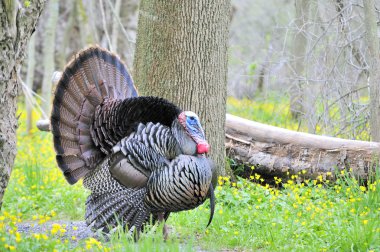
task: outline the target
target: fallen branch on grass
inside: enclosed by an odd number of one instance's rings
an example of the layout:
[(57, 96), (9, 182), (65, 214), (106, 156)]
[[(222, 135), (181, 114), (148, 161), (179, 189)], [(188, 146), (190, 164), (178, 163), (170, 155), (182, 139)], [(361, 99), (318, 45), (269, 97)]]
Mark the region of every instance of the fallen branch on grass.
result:
[[(235, 116), (226, 114), (226, 140), (225, 142), (227, 155), (238, 163), (248, 166), (255, 166), (258, 173), (267, 176), (285, 176), (287, 172), (295, 174), (299, 172), (304, 173), (304, 177), (311, 178), (330, 172), (334, 173), (335, 169), (351, 169), (356, 176), (363, 178), (367, 178), (369, 171), (373, 170), (378, 163), (378, 157), (380, 153), (380, 143), (342, 139), (333, 137), (321, 136), (293, 131), (263, 124), (248, 120)], [(245, 169), (245, 173), (251, 173), (251, 169)]]

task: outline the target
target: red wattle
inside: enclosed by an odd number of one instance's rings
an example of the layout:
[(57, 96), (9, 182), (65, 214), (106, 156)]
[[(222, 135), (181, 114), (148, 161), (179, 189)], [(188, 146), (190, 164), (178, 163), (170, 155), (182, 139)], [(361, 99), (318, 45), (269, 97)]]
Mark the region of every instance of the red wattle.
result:
[(197, 146), (197, 154), (201, 154), (208, 153), (209, 149), (209, 147), (210, 147), (208, 143), (198, 143)]

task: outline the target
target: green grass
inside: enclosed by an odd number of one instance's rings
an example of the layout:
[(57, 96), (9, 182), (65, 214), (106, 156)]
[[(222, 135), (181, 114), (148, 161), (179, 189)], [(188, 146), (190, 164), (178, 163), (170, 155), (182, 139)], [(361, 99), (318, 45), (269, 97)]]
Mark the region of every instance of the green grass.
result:
[[(18, 133), (18, 154), (0, 215), (0, 251), (72, 251), (153, 251), (193, 251), (197, 249), (210, 250), (222, 250), (227, 249), (261, 251), (380, 251), (380, 175), (375, 176), (367, 184), (359, 183), (348, 172), (333, 174), (307, 181), (302, 179), (303, 173), (289, 176), (287, 183), (277, 178), (275, 186), (264, 185), (262, 179), (252, 168), (251, 181), (242, 179), (234, 182), (220, 176), (216, 190), (217, 202), (214, 219), (210, 227), (206, 229), (209, 216), (209, 202), (191, 211), (171, 214), (167, 223), (172, 228), (169, 241), (163, 242), (161, 227), (148, 228), (137, 243), (133, 242), (131, 235), (120, 232), (115, 233), (108, 242), (91, 238), (78, 242), (72, 239), (62, 239), (60, 234), (66, 233), (65, 227), (58, 225), (44, 233), (30, 234), (18, 234), (15, 225), (20, 222), (31, 221), (38, 223), (57, 220), (83, 220), (85, 200), (89, 192), (83, 189), (80, 183), (73, 186), (68, 185), (56, 165), (50, 135), (34, 130), (30, 135), (24, 134), (23, 115)], [(257, 108), (266, 107), (268, 111), (258, 109), (248, 112), (234, 103), (229, 100), (229, 112), (253, 113), (251, 117), (262, 118), (261, 122), (270, 122), (270, 107), (264, 104), (256, 104)], [(285, 113), (277, 122), (286, 121), (290, 128), (294, 126)], [(332, 175), (337, 178), (336, 182), (331, 182)], [(282, 101), (277, 106), (284, 106)]]
[[(286, 95), (275, 93), (269, 93), (265, 97), (258, 96), (251, 100), (245, 98), (240, 100), (232, 97), (227, 98), (227, 112), (251, 120), (296, 131), (308, 132), (307, 123), (308, 118), (295, 119), (291, 117), (289, 106), (289, 99)], [(317, 100), (315, 106), (315, 111), (317, 120), (315, 128), (315, 133), (321, 135), (326, 135), (350, 139), (354, 139), (368, 141), (370, 140), (369, 129), (368, 114), (364, 112), (358, 114), (346, 115), (347, 118), (341, 118), (341, 112), (336, 103), (325, 109), (326, 103), (321, 100)], [(359, 100), (354, 102), (356, 104), (366, 105), (368, 97), (363, 97)]]
[(230, 96), (227, 100), (227, 113), (239, 116), (247, 119), (256, 121), (262, 123), (268, 124), (293, 130), (299, 130), (299, 121), (292, 119), (289, 108), (289, 103), (285, 97), (276, 97), (273, 95), (261, 100), (260, 101), (260, 97), (254, 100), (245, 99), (239, 100)]

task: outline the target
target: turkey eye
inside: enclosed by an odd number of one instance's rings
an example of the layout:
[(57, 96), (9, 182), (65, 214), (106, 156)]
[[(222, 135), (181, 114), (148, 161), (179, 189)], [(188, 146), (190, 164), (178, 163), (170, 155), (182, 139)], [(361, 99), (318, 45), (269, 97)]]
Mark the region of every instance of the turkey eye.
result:
[(195, 118), (192, 116), (188, 117), (191, 118), (189, 119), (193, 121)]

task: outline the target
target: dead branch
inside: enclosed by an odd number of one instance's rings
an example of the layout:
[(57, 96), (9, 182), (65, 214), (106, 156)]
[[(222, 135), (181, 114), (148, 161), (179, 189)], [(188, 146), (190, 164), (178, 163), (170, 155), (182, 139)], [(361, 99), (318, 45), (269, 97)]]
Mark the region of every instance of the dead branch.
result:
[[(375, 164), (380, 153), (380, 143), (350, 140), (298, 132), (254, 122), (235, 116), (226, 114), (226, 147), (227, 155), (238, 163), (248, 167), (255, 166), (257, 172), (267, 176), (283, 176), (288, 172), (295, 174), (304, 170), (305, 177), (315, 177), (326, 172), (330, 172), (334, 173), (336, 169), (352, 169), (353, 173), (359, 177), (366, 178), (370, 170), (374, 168)], [(245, 170), (251, 172), (249, 168)]]

